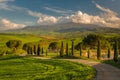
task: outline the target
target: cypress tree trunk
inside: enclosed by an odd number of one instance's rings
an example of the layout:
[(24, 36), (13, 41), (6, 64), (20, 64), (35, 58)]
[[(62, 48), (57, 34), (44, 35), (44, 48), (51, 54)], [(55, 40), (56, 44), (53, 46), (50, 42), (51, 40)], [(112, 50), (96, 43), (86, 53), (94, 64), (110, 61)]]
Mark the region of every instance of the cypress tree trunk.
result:
[(33, 52), (32, 47), (30, 47), (30, 53), (32, 56)]
[(108, 48), (108, 58), (110, 58), (110, 54), (111, 54), (110, 48)]
[(101, 56), (101, 44), (99, 40), (98, 42), (97, 53), (97, 59), (99, 60)]
[(72, 39), (72, 44), (71, 53), (73, 57), (74, 55), (74, 41)]
[(27, 49), (27, 53), (29, 56), (30, 52), (30, 47), (28, 47)]
[(60, 55), (60, 57), (63, 57), (64, 55), (64, 51), (63, 44), (63, 40), (61, 43)]
[(34, 44), (34, 53), (36, 56), (36, 46)]
[(80, 50), (79, 48), (80, 52), (80, 56), (82, 56), (82, 44), (80, 44)]
[(43, 56), (44, 51), (43, 46), (42, 49), (41, 53)]
[(119, 41), (115, 40), (114, 51), (114, 62), (118, 62), (118, 42)]
[(89, 48), (87, 54), (88, 52), (88, 58), (90, 58), (90, 51)]
[(40, 54), (40, 45), (38, 45), (37, 52), (38, 57)]
[(68, 51), (68, 43), (66, 43), (66, 55), (67, 57), (69, 52)]

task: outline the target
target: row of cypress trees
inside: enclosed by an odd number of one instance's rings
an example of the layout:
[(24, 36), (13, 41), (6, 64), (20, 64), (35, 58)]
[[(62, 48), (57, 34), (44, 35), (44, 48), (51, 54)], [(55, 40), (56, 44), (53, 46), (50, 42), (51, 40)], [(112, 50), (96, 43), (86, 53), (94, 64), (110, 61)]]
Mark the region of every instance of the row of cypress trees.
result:
[[(114, 55), (113, 60), (116, 62), (118, 62), (118, 53), (119, 55), (118, 50), (118, 42), (119, 41), (115, 40), (114, 49)], [(101, 56), (101, 44), (100, 40), (98, 40), (97, 53), (97, 59), (100, 60)], [(63, 41), (61, 43), (60, 53), (60, 57), (63, 57), (64, 56), (64, 52)], [(71, 51), (71, 55), (74, 56), (74, 42), (72, 39)], [(69, 55), (68, 44), (67, 42), (66, 44), (66, 56), (68, 56)], [(110, 57), (111, 51), (109, 46), (108, 50), (108, 54), (107, 57), (110, 58), (111, 56)], [(79, 48), (80, 52), (80, 56), (82, 56), (82, 47), (81, 43)], [(88, 49), (87, 54), (88, 56), (86, 57), (90, 58), (90, 49)]]
[[(44, 50), (43, 46), (42, 49), (39, 44), (36, 48), (36, 45), (34, 45), (32, 49), (32, 47), (28, 47), (27, 50), (27, 54), (31, 55), (35, 55), (40, 56), (38, 55), (43, 55), (44, 51)], [(47, 49), (45, 53), (46, 53), (47, 56)]]

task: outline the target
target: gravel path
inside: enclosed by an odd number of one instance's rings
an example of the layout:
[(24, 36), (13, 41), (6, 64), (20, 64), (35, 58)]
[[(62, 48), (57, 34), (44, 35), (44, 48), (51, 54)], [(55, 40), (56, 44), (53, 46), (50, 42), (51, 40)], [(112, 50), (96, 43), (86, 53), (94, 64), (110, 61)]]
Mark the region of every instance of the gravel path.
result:
[[(66, 60), (76, 62), (77, 62), (91, 66), (96, 69), (97, 73), (97, 74), (94, 80), (120, 80), (120, 69), (114, 67), (110, 65), (98, 62), (94, 61), (85, 60), (77, 59), (63, 59)], [(38, 57), (36, 58), (45, 59), (49, 59), (47, 58), (42, 58)]]

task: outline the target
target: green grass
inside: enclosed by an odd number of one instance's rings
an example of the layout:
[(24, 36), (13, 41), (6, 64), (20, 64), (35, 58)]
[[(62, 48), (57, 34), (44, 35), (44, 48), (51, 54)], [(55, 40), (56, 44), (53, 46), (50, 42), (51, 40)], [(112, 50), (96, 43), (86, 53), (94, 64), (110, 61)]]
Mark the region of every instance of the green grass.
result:
[(113, 60), (106, 60), (100, 62), (104, 63), (109, 64), (120, 69), (120, 57), (119, 60), (116, 64)]
[(40, 40), (41, 38), (39, 36), (29, 35), (10, 35), (6, 34), (8, 35), (2, 34), (0, 34), (0, 47), (2, 47), (6, 46), (6, 42), (10, 40), (21, 40), (23, 44), (29, 42), (36, 42)]
[(88, 66), (82, 64), (70, 62), (69, 61), (55, 60), (43, 60), (27, 57), (11, 56), (4, 56), (0, 58), (0, 80), (91, 80), (95, 75), (95, 70), (92, 68)]

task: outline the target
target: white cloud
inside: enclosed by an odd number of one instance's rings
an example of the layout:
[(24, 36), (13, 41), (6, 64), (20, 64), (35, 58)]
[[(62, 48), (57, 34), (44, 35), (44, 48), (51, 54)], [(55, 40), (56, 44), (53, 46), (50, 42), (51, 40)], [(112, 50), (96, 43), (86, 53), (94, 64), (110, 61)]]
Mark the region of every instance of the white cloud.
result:
[(17, 6), (8, 4), (8, 2), (14, 2), (16, 0), (0, 0), (0, 10), (15, 11), (18, 10), (24, 10), (24, 11), (29, 9)]
[(43, 8), (49, 11), (61, 14), (66, 15), (64, 14), (68, 14), (75, 13), (71, 10), (62, 10), (55, 8), (45, 7)]
[(101, 15), (90, 15), (86, 13), (81, 12), (83, 11), (78, 11), (74, 14), (66, 16), (62, 16), (58, 17), (51, 16), (37, 12), (28, 11), (28, 14), (35, 17), (39, 18), (37, 22), (39, 25), (48, 25), (60, 23), (75, 22), (73, 23), (92, 24), (97, 25), (105, 27), (111, 27), (116, 28), (120, 27), (120, 18), (119, 18), (117, 13), (109, 9), (103, 7), (95, 3), (96, 7), (100, 10), (102, 11)]
[(57, 23), (57, 19), (55, 17), (47, 15), (41, 13), (30, 11), (28, 11), (28, 14), (34, 17), (35, 17), (39, 18), (37, 22), (38, 24), (43, 25), (47, 25), (56, 24)]
[(0, 30), (4, 30), (15, 29), (23, 28), (27, 25), (21, 24), (14, 23), (7, 19), (1, 19), (0, 22)]
[(7, 2), (11, 2), (15, 0), (0, 0), (0, 3)]

